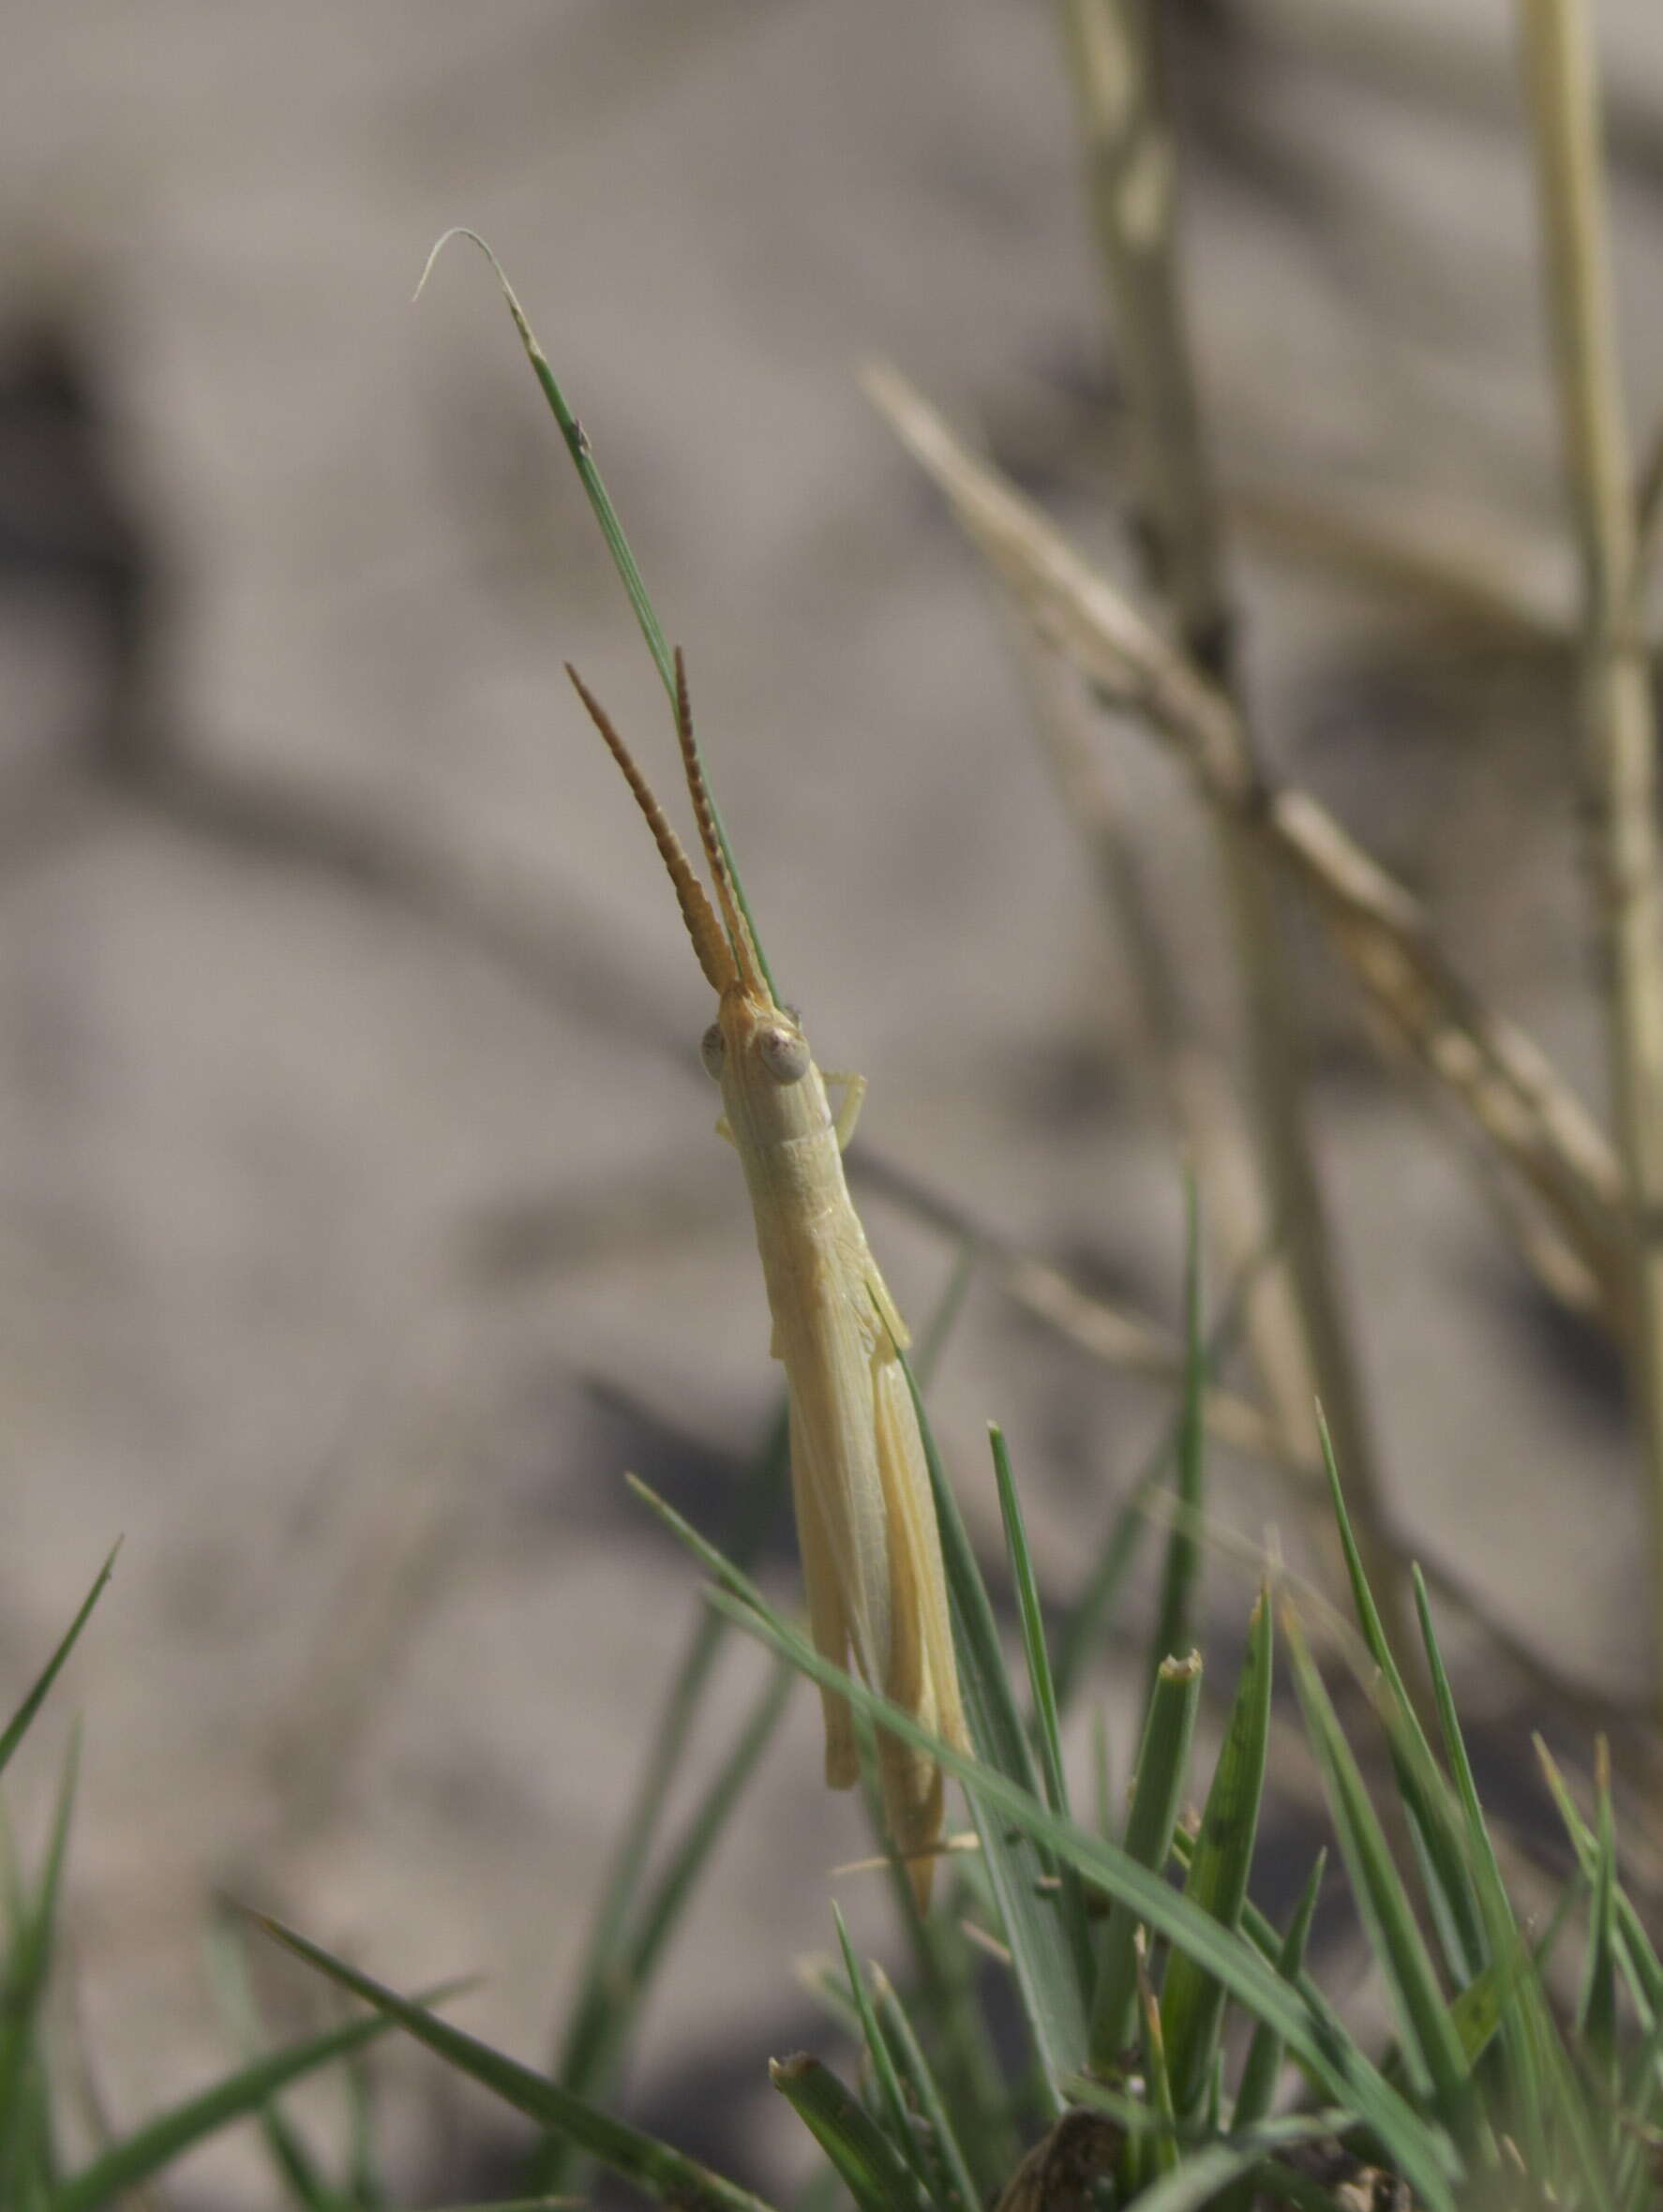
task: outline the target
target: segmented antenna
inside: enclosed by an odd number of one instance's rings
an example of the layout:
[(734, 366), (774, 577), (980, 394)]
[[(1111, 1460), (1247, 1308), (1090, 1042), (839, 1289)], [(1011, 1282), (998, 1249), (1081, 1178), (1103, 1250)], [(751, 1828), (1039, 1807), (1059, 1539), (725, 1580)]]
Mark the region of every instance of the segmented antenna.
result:
[(747, 992), (772, 1005), (774, 1000), (747, 920), (736, 894), (717, 826), (714, 810), (695, 740), (683, 650), (678, 646), (674, 654), (676, 680), (676, 721), (687, 783), (702, 844), (712, 874), (724, 917)]
[[(606, 711), (569, 662), (565, 671), (621, 770), (647, 822), (673, 884), (686, 928), (706, 978), (718, 995), (738, 979), (733, 953), (685, 851), (651, 786)], [(732, 917), (728, 897), (723, 896), (724, 912)], [(719, 891), (726, 879), (718, 874)]]

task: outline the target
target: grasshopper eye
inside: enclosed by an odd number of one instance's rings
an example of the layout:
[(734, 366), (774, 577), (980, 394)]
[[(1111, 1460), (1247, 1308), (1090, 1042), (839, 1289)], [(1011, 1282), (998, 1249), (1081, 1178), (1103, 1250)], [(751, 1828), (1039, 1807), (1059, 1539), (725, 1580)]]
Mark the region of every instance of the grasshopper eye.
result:
[(725, 1051), (725, 1042), (719, 1024), (712, 1022), (703, 1034), (700, 1044), (700, 1055), (708, 1073), (714, 1079), (719, 1079), (723, 1065)]
[(775, 1028), (762, 1031), (758, 1039), (758, 1051), (764, 1065), (776, 1081), (787, 1085), (802, 1081), (811, 1064), (811, 1054), (807, 1042), (801, 1037), (785, 1030)]

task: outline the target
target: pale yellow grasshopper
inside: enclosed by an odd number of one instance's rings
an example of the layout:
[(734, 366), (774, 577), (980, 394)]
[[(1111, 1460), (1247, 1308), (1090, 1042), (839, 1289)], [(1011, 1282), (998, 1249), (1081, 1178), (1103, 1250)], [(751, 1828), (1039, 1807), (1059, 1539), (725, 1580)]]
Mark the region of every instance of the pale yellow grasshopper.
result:
[[(848, 1194), (842, 1160), (865, 1085), (847, 1076), (837, 1118), (796, 1012), (776, 1003), (730, 875), (694, 738), (682, 655), (676, 653), (676, 719), (693, 811), (720, 905), (720, 920), (658, 800), (605, 711), (568, 665), (579, 695), (621, 768), (655, 838), (705, 978), (718, 996), (717, 1015), (703, 1036), (703, 1063), (720, 1086), (725, 1109), (718, 1129), (737, 1149), (749, 1190), (772, 1324), (772, 1354), (785, 1367), (793, 1495), (814, 1643), (824, 1658), (846, 1667), (851, 1653), (865, 1681), (956, 1749), (970, 1750), (962, 1709), (936, 1514), (914, 1400), (898, 1355), (909, 1340)], [(943, 1818), (943, 1776), (935, 1759), (881, 1730), (877, 1741), (880, 1784), (890, 1838), (907, 1865), (921, 1906), (927, 1904)], [(823, 1689), (827, 1784), (845, 1789), (859, 1780), (858, 1749), (847, 1702)]]

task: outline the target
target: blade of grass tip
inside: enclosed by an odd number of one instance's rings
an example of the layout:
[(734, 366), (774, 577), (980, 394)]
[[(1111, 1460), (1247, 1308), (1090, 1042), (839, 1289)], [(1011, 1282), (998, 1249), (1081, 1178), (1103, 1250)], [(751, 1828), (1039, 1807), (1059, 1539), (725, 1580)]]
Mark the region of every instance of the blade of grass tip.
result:
[[(1224, 1926), (1234, 1930), (1239, 1922), (1252, 1861), (1266, 1765), (1272, 1685), (1274, 1634), (1268, 1593), (1262, 1592), (1251, 1617), (1245, 1660), (1185, 1883), (1185, 1894)], [(1202, 2107), (1213, 2074), (1225, 2006), (1225, 1990), (1180, 1951), (1168, 1964), (1161, 1993), (1161, 2018), (1175, 2108), (1180, 2119), (1192, 2119)]]
[(1531, 2172), (1545, 2172), (1543, 2049), (1555, 2036), (1540, 1983), (1533, 1970), (1486, 1823), (1435, 1628), (1425, 1581), (1418, 1566), (1411, 1566), (1412, 1589), (1444, 1745), (1464, 1824), (1467, 1858), (1476, 1907), (1485, 1931), (1489, 1971), (1508, 1994), (1501, 2005), (1497, 2023), (1505, 2046), (1516, 2130), (1522, 2130), (1522, 2150)]
[[(1182, 1392), (1171, 1421), (1144, 1465), (1116, 1513), (1080, 1595), (1065, 1613), (1056, 1642), (1053, 1669), (1058, 1709), (1066, 1714), (1083, 1680), (1087, 1660), (1103, 1640), (1115, 1605), (1148, 1525), (1147, 1509), (1152, 1497), (1178, 1456), (1192, 1404), (1187, 1392)], [(1206, 1347), (1206, 1381), (1209, 1387), (1241, 1334), (1250, 1295), (1277, 1248), (1273, 1240), (1239, 1271)]]
[[(1062, 2110), (1056, 2080), (1078, 2065), (1086, 2047), (1085, 1992), (1077, 1958), (1055, 1899), (1041, 1885), (1055, 1873), (1052, 1861), (1031, 1837), (1011, 1836), (974, 1786), (966, 1788), (1013, 1965), (1017, 1985), (1043, 2073), (1043, 2100), (1052, 2117)], [(1039, 1794), (1034, 1768), (987, 1591), (952, 1490), (947, 1480), (917, 1380), (904, 1352), (896, 1348), (919, 1422), (938, 1527), (966, 1716), (978, 1758), (1031, 1796)]]
[(891, 2053), (881, 2027), (838, 1905), (833, 1902), (832, 1909), (859, 2031), (866, 2050), (879, 2105), (888, 2122), (888, 2131), (894, 2148), (914, 2171), (922, 2189), (928, 2192), (929, 2175), (918, 2145), (910, 2113)]
[[(1620, 1952), (1635, 2000), (1655, 2019), (1663, 2019), (1663, 1967), (1632, 1902), (1619, 1884), (1614, 1904)], [(1532, 1738), (1550, 1791), (1576, 1855), (1581, 1874), (1591, 1884), (1594, 1877), (1597, 1849), (1596, 1837), (1580, 1814), (1564, 1777), (1540, 1734)]]
[[(1187, 1774), (1202, 1679), (1199, 1652), (1181, 1658), (1168, 1658), (1159, 1670), (1147, 1714), (1122, 1848), (1131, 1861), (1159, 1876), (1166, 1865)], [(1125, 1897), (1115, 1898), (1100, 1950), (1089, 2032), (1088, 2063), (1092, 2072), (1110, 2077), (1117, 2071), (1134, 2032), (1136, 1999), (1136, 1942), (1142, 1916)]]
[[(634, 555), (595, 461), (588, 436), (568, 403), (501, 262), (482, 235), (464, 226), (457, 226), (443, 233), (431, 249), (414, 296), (419, 298), (439, 255), (453, 237), (463, 237), (474, 245), (491, 264), (534, 376), (553, 414), (675, 714), (678, 693), (674, 657)], [(708, 775), (705, 779), (717, 837), (736, 895), (771, 993), (779, 999)], [(697, 738), (693, 748), (704, 767)]]
[(1596, 1854), (1589, 1919), (1586, 1958), (1577, 2016), (1580, 2039), (1592, 2062), (1594, 2075), (1611, 2104), (1615, 2105), (1619, 2080), (1614, 1951), (1615, 1851), (1609, 1745), (1603, 1734), (1596, 1740)]
[[(53, 2195), (51, 2212), (93, 2212), (137, 2190), (187, 2151), (238, 2121), (261, 2111), (283, 2087), (362, 2050), (391, 2031), (393, 2020), (370, 2015), (314, 2035), (261, 2056), (164, 2111), (112, 2145), (67, 2179)], [(437, 2003), (456, 1995), (472, 1983), (454, 1980), (424, 1994), (426, 2001)]]
[[(1235, 1937), (1118, 1846), (1057, 1818), (1037, 1797), (985, 1762), (960, 1751), (921, 1726), (904, 1708), (872, 1691), (861, 1679), (827, 1661), (757, 1593), (714, 1587), (706, 1599), (757, 1640), (787, 1657), (798, 1672), (844, 1696), (853, 1710), (927, 1754), (1014, 1828), (1077, 1866), (1086, 1880), (1126, 1905), (1171, 1945), (1190, 1952), (1221, 1980), (1246, 2012), (1277, 2027), (1293, 2056), (1332, 2100), (1343, 2104), (1380, 2144), (1386, 2160), (1425, 2201), (1425, 2212), (1456, 2212), (1451, 2179), (1461, 2172), (1461, 2160), (1445, 2129), (1416, 2111), (1372, 2063), (1307, 1972), (1293, 1988), (1280, 1979), (1258, 1946), (1263, 1939), (1274, 1954), (1278, 1939), (1266, 1922), (1244, 1912), (1242, 1933)], [(681, 1517), (643, 1491), (668, 1525)], [(690, 1547), (699, 1556), (711, 1548), (689, 1531)]]
[(1186, 1175), (1186, 1233), (1183, 1368), (1178, 1421), (1175, 1507), (1149, 1654), (1147, 1696), (1152, 1696), (1157, 1670), (1169, 1656), (1188, 1651), (1194, 1640), (1191, 1615), (1200, 1568), (1199, 1532), (1205, 1469), (1205, 1406), (1206, 1362), (1202, 1328), (1202, 1278), (1199, 1205), (1193, 1174)]
[(909, 2085), (917, 2111), (927, 2130), (927, 2148), (935, 2177), (933, 2194), (952, 2212), (979, 2212), (983, 2200), (941, 2089), (901, 1999), (881, 1966), (872, 1966), (873, 1990), (878, 2017), (897, 2068)]
[(12, 2202), (22, 2175), (22, 2161), (29, 2135), (25, 2114), (29, 2060), (36, 2044), (40, 2010), (50, 1974), (58, 1899), (74, 1801), (79, 1761), (79, 1727), (71, 1731), (55, 1804), (44, 1869), (34, 1899), (27, 1903), (5, 1964), (3, 1998), (0, 2008), (0, 2203)]
[(1396, 1659), (1389, 1646), (1345, 1505), (1330, 1435), (1318, 1407), (1319, 1434), (1331, 1501), (1359, 1622), (1367, 1647), (1384, 1680), (1384, 1696), (1377, 1702), (1401, 1797), (1441, 1946), (1452, 1979), (1461, 1985), (1480, 1973), (1488, 1959), (1473, 1881), (1450, 1811), (1447, 1788)]
[[(1046, 1801), (1060, 1817), (1069, 1817), (1070, 1809), (1061, 1752), (1057, 1710), (1036, 1577), (1022, 1513), (1002, 1428), (990, 1423), (989, 1434), (1006, 1541), (1018, 1606)], [(1058, 1869), (1058, 1904), (1074, 1958), (1081, 1989), (1090, 1988), (1094, 1970), (1085, 1903), (1077, 1874), (1067, 1866)]]
[(832, 2071), (811, 2056), (802, 2054), (769, 2063), (770, 2080), (795, 2110), (844, 2181), (861, 2212), (906, 2212), (925, 2203), (920, 2179), (876, 2125), (864, 2109)]
[[(1263, 2020), (1255, 2027), (1243, 2066), (1232, 2118), (1233, 2133), (1260, 2125), (1270, 2114), (1286, 2048), (1282, 2037)], [(1319, 1852), (1296, 1904), (1276, 1961), (1277, 1971), (1285, 1981), (1295, 1984), (1302, 1969), (1305, 1952), (1326, 1868), (1326, 1847)]]
[(452, 2067), (547, 2130), (571, 2133), (590, 2155), (651, 2196), (691, 2212), (770, 2212), (764, 2202), (670, 2146), (607, 2115), (553, 2082), (438, 2017), (423, 2004), (402, 1996), (275, 1920), (251, 1913), (253, 1923), (287, 1949), (401, 2027)]
[(5, 1770), (76, 1644), (112, 1574), (120, 1542), (112, 1548), (64, 1637), (0, 1735), (0, 1772)]
[(1472, 2082), (1423, 1938), (1361, 1775), (1305, 1643), (1297, 1618), (1290, 1608), (1284, 1622), (1307, 1731), (1326, 1787), (1330, 1809), (1360, 1916), (1394, 2001), (1413, 2075), (1431, 2088), (1440, 2115), (1458, 2140), (1469, 2140), (1476, 2115)]

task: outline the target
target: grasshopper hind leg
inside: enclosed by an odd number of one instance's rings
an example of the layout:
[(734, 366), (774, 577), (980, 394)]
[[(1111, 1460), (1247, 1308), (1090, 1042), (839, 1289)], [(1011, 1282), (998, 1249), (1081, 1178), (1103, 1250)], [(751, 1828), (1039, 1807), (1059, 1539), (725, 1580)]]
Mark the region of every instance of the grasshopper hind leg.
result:
[[(809, 1461), (795, 1397), (790, 1406), (789, 1452), (794, 1505), (814, 1647), (822, 1658), (846, 1670), (850, 1661), (848, 1625), (830, 1537), (813, 1483), (807, 1476)], [(828, 1787), (848, 1789), (860, 1780), (861, 1766), (851, 1711), (845, 1697), (823, 1686), (820, 1691), (826, 1736), (825, 1771)]]

